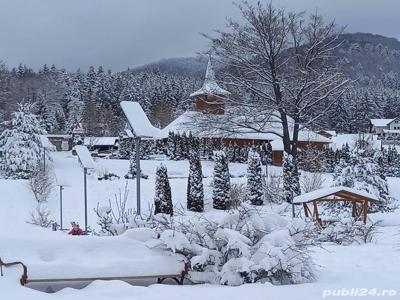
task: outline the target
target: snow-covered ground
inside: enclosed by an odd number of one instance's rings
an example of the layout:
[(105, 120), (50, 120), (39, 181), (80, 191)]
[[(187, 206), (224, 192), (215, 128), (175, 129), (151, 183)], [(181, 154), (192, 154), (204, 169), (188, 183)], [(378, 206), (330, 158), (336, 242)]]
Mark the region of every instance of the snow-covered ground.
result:
[[(335, 289), (350, 288), (376, 288), (378, 293), (384, 289), (396, 291), (398, 295), (386, 298), (400, 299), (400, 235), (400, 211), (389, 214), (376, 214), (370, 216), (375, 220), (382, 219), (383, 223), (375, 243), (349, 246), (324, 245), (324, 249), (316, 248), (312, 255), (318, 266), (318, 280), (314, 283), (286, 286), (274, 286), (270, 284), (257, 284), (229, 287), (209, 285), (183, 286), (165, 285), (135, 286), (119, 281), (97, 281), (82, 289), (66, 288), (53, 294), (48, 294), (20, 286), (18, 282), (20, 270), (16, 268), (4, 270), (5, 276), (0, 278), (0, 299), (14, 300), (71, 299), (77, 300), (84, 299), (194, 299), (306, 299), (339, 298), (327, 295)], [(27, 223), (36, 204), (25, 180), (0, 180), (0, 257), (4, 260), (12, 260), (16, 259), (30, 262), (35, 276), (48, 276), (56, 267), (63, 276), (75, 271), (90, 275), (130, 272), (130, 266), (143, 275), (148, 269), (166, 272), (175, 271), (181, 267), (177, 263), (180, 258), (146, 248), (144, 242), (146, 234), (129, 231), (120, 237), (97, 237), (93, 236), (73, 237), (60, 232), (54, 232), (36, 227)], [(96, 216), (93, 210), (97, 205), (108, 205), (108, 201), (125, 188), (126, 180), (122, 178), (128, 170), (128, 161), (118, 160), (96, 159), (95, 168), (88, 177), (88, 199), (89, 225), (94, 229), (98, 229)], [(83, 172), (76, 158), (69, 153), (53, 153), (54, 160), (52, 164), (62, 182), (68, 181), (69, 185), (64, 191), (64, 227), (68, 227), (72, 220), (84, 225)], [(174, 204), (185, 206), (188, 165), (187, 161), (165, 161), (169, 173)], [(156, 167), (162, 161), (142, 161), (142, 170), (150, 178), (142, 181), (142, 207), (145, 212), (154, 200), (154, 176)], [(202, 161), (206, 199), (210, 198), (211, 188), (212, 162)], [(59, 190), (55, 188), (48, 203), (53, 219), (58, 222), (59, 216)], [(245, 182), (246, 165), (241, 164), (230, 164), (230, 170), (234, 177), (231, 182)], [(105, 181), (98, 181), (97, 176), (106, 170), (121, 176), (121, 180)], [(135, 208), (136, 203), (135, 180), (129, 180), (129, 207)], [(395, 196), (400, 195), (400, 178), (389, 178), (391, 193)], [(280, 168), (272, 167), (270, 172), (279, 172)], [(324, 184), (329, 185), (331, 180), (328, 175)], [(362, 299), (377, 298), (370, 294)]]

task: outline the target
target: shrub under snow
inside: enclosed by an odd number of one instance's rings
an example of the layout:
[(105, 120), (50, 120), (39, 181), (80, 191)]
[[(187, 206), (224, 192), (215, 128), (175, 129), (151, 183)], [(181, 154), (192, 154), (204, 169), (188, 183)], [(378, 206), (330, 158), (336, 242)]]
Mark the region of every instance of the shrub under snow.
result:
[(175, 217), (169, 222), (160, 223), (158, 229), (162, 231), (159, 240), (151, 245), (185, 255), (190, 262), (191, 267), (190, 280), (199, 283), (214, 283), (228, 285), (239, 285), (244, 283), (261, 282), (270, 282), (274, 284), (291, 284), (311, 281), (315, 278), (312, 261), (304, 244), (300, 242), (301, 238), (292, 238), (288, 223), (284, 218), (276, 214), (262, 212), (251, 206), (242, 205), (236, 210), (210, 215), (208, 219), (207, 214)]

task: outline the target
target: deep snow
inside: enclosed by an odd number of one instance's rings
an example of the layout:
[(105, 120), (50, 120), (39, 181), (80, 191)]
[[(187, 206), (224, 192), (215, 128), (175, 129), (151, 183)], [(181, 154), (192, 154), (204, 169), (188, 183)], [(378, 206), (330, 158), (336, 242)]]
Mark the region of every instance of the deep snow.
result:
[[(27, 299), (31, 300), (54, 299), (94, 299), (98, 300), (109, 299), (222, 299), (322, 299), (325, 289), (360, 288), (396, 289), (398, 294), (390, 299), (400, 299), (400, 254), (399, 247), (400, 211), (389, 214), (375, 214), (370, 217), (375, 220), (383, 220), (376, 242), (371, 244), (346, 246), (324, 245), (324, 249), (314, 249), (312, 256), (318, 265), (318, 279), (315, 283), (287, 286), (273, 286), (269, 284), (258, 284), (229, 287), (206, 285), (190, 286), (152, 285), (148, 287), (132, 286), (120, 281), (107, 282), (97, 281), (80, 290), (68, 288), (53, 294), (48, 294), (20, 286), (18, 282), (19, 268), (3, 270), (6, 276), (0, 278), (0, 299), (14, 300)], [(72, 237), (60, 232), (54, 232), (28, 224), (29, 214), (36, 206), (26, 181), (0, 179), (0, 256), (5, 260), (19, 259), (29, 261), (33, 264), (43, 264), (49, 268), (34, 268), (37, 276), (44, 275), (52, 270), (51, 266), (58, 265), (63, 272), (81, 271), (87, 274), (99, 275), (103, 272), (129, 272), (130, 267), (137, 272), (150, 269), (169, 271), (176, 267), (177, 258), (147, 249), (142, 242), (144, 236), (128, 232), (120, 237)], [(122, 179), (128, 168), (128, 161), (119, 160), (95, 159), (95, 169), (88, 178), (88, 197), (89, 223), (93, 229), (98, 229), (94, 209), (98, 202), (102, 205), (107, 205), (109, 199), (113, 199), (114, 195), (124, 188), (126, 180)], [(61, 181), (67, 181), (71, 185), (64, 189), (64, 227), (69, 227), (69, 221), (77, 221), (83, 224), (83, 172), (75, 156), (65, 152), (53, 154), (54, 159), (52, 163)], [(188, 165), (187, 161), (166, 161), (171, 184), (174, 205), (185, 204)], [(142, 180), (142, 206), (145, 210), (152, 204), (154, 193), (154, 175), (156, 167), (161, 161), (141, 161), (143, 172), (149, 176), (149, 180)], [(202, 161), (206, 199), (210, 199), (212, 169), (213, 163), (208, 161)], [(231, 182), (245, 182), (246, 166), (241, 164), (230, 164), (230, 170), (234, 177)], [(58, 222), (59, 192), (56, 186), (47, 206), (51, 210), (53, 218)], [(128, 187), (130, 191), (128, 206), (134, 208), (136, 203), (135, 180), (128, 180)], [(120, 176), (121, 180), (99, 181), (96, 176), (107, 170)], [(388, 178), (391, 191), (394, 196), (400, 194), (400, 178)], [(279, 172), (280, 168), (271, 167), (270, 172)], [(329, 186), (331, 179), (328, 175), (324, 184)], [(371, 295), (362, 299), (377, 298)], [(206, 209), (210, 209), (209, 202)]]

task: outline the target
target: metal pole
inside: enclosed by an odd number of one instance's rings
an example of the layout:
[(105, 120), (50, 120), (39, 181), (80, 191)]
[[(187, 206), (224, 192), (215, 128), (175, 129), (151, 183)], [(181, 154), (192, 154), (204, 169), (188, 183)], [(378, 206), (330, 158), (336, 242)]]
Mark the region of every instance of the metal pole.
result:
[(46, 171), (46, 152), (44, 147), (43, 149), (43, 164), (44, 174)]
[(63, 196), (62, 192), (63, 190), (63, 186), (60, 185), (60, 229), (63, 230), (63, 216), (62, 209), (63, 205), (62, 207)]
[(295, 218), (295, 212), (294, 197), (293, 192), (291, 193), (292, 195), (291, 199), (292, 209), (292, 218)]
[(87, 221), (88, 217), (87, 219), (87, 168), (84, 168), (84, 197), (85, 213), (85, 233), (87, 233), (88, 226)]
[(141, 213), (141, 208), (140, 189), (141, 170), (140, 163), (140, 137), (138, 137), (135, 139), (136, 157), (136, 169), (137, 174), (136, 174), (137, 194), (137, 215), (140, 215)]

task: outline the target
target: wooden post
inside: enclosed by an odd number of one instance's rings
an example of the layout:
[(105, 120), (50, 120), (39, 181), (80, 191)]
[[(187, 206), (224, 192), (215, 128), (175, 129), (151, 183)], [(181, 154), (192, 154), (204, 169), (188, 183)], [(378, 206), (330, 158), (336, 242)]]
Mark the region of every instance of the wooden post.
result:
[(352, 201), (352, 217), (355, 218), (356, 216), (356, 202), (354, 201)]
[(363, 218), (364, 224), (366, 224), (368, 211), (368, 200), (364, 200), (363, 211)]
[(307, 217), (308, 219), (309, 216), (307, 208), (307, 204), (305, 203), (303, 203), (304, 213), (305, 211), (305, 217)]
[(317, 204), (318, 203), (314, 200), (313, 202), (314, 212), (313, 214), (320, 225), (322, 225), (322, 223), (319, 217), (318, 209)]

